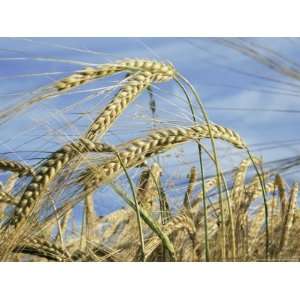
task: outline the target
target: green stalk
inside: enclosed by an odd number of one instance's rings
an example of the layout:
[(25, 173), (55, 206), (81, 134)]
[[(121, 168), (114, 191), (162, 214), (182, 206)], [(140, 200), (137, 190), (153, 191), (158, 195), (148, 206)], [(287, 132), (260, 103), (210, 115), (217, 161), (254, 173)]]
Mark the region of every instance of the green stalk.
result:
[(222, 240), (221, 247), (221, 257), (222, 261), (226, 261), (226, 235), (225, 231), (224, 210), (224, 206), (221, 189), (220, 168), (216, 150), (214, 139), (212, 134), (208, 117), (201, 100), (198, 94), (192, 85), (185, 77), (178, 73), (177, 72), (177, 76), (187, 84), (191, 90), (199, 106), (205, 120), (206, 124), (207, 124), (210, 137), (213, 154), (215, 162), (217, 177), (217, 183), (219, 196), (219, 200), (221, 221), (222, 237), (221, 235)]
[[(210, 254), (208, 238), (208, 229), (207, 212), (206, 193), (205, 189), (204, 174), (203, 162), (202, 157), (202, 153), (201, 144), (197, 143), (200, 167), (200, 171), (202, 182), (202, 197), (204, 213), (204, 222), (205, 242), (205, 258), (208, 263), (210, 259)], [(194, 123), (196, 123), (196, 119), (195, 114), (191, 100), (185, 88), (177, 78), (175, 78), (176, 83), (177, 83), (184, 93), (188, 101), (189, 106), (192, 114), (192, 116)]]
[(143, 233), (141, 218), (140, 213), (140, 208), (137, 200), (135, 191), (132, 180), (131, 179), (124, 165), (118, 152), (116, 151), (115, 153), (121, 165), (129, 183), (132, 194), (134, 201), (135, 209), (137, 217), (138, 226), (139, 230), (139, 235), (141, 246), (141, 250), (142, 260), (145, 261), (145, 249)]
[(248, 148), (246, 148), (247, 150), (248, 155), (251, 160), (252, 163), (258, 176), (259, 180), (262, 190), (263, 199), (264, 203), (265, 217), (265, 228), (266, 226), (265, 235), (265, 255), (267, 262), (269, 258), (269, 230), (268, 213), (268, 209), (266, 196), (265, 187), (264, 176), (261, 176), (261, 175), (258, 169)]
[[(166, 215), (167, 211), (167, 207), (163, 197), (162, 195), (162, 191), (161, 182), (159, 185), (158, 183), (156, 180), (156, 179), (151, 171), (151, 168), (148, 167), (148, 168), (150, 175), (154, 182), (156, 189), (158, 193), (159, 202), (160, 206), (160, 211), (161, 221), (162, 225), (165, 225), (167, 217), (169, 217), (169, 213), (168, 215)], [(163, 245), (163, 256), (165, 262), (166, 260), (166, 249)]]
[[(232, 257), (232, 260), (235, 261), (236, 259), (236, 241), (234, 227), (234, 222), (232, 210), (232, 205), (231, 198), (229, 195), (227, 184), (224, 175), (222, 171), (220, 174), (224, 187), (225, 192), (226, 200), (229, 216), (230, 227), (231, 237)], [(204, 150), (211, 159), (212, 160), (214, 161), (214, 158), (204, 146), (202, 146)]]
[[(163, 232), (161, 228), (148, 214), (143, 208), (140, 208), (140, 214), (144, 221), (157, 235), (161, 240), (163, 244), (163, 245), (169, 252), (172, 260), (176, 261), (176, 259), (174, 247), (168, 236)], [(131, 207), (136, 210), (136, 207), (133, 200), (121, 189), (115, 184), (114, 183), (110, 183), (110, 184), (116, 193), (121, 196), (124, 201)]]

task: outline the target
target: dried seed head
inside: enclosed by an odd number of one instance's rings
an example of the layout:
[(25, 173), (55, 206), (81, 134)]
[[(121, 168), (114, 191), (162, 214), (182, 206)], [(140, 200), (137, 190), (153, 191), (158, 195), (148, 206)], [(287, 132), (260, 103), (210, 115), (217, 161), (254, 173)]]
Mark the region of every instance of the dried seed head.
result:
[(120, 61), (115, 63), (109, 64), (100, 65), (99, 67), (89, 67), (83, 70), (69, 76), (59, 81), (55, 84), (55, 88), (59, 91), (65, 91), (86, 83), (92, 80), (103, 78), (114, 74), (120, 72), (126, 71), (130, 73), (139, 72), (137, 71), (150, 73), (154, 75), (154, 81), (160, 82), (169, 80), (175, 76), (175, 70), (173, 66), (169, 64), (166, 64), (155, 61), (144, 60), (138, 59), (127, 59), (129, 60)]

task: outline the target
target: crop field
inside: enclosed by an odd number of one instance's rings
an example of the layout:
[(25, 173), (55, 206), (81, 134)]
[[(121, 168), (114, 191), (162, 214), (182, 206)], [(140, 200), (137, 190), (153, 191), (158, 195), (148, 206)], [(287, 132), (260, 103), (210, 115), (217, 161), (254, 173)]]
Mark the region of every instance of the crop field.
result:
[(298, 193), (300, 156), (299, 125), (300, 65), (296, 62), (300, 52), (300, 39), (296, 38), (0, 38), (0, 261), (113, 262), (203, 262), (300, 261), (300, 210)]

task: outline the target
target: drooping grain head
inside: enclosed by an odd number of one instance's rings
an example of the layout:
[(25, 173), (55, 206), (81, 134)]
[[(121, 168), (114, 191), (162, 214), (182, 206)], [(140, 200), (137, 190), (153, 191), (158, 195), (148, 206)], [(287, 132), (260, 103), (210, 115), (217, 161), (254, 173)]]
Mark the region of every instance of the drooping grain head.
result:
[(175, 71), (174, 67), (172, 65), (159, 62), (155, 61), (138, 59), (129, 59), (127, 60), (119, 61), (114, 63), (101, 65), (95, 68), (90, 67), (78, 72), (63, 79), (59, 81), (55, 84), (55, 88), (59, 91), (63, 91), (68, 90), (86, 83), (92, 80), (98, 79), (110, 76), (116, 73), (125, 71), (129, 73), (143, 72), (146, 71), (156, 75), (154, 81), (162, 81), (169, 80), (170, 77), (174, 77)]

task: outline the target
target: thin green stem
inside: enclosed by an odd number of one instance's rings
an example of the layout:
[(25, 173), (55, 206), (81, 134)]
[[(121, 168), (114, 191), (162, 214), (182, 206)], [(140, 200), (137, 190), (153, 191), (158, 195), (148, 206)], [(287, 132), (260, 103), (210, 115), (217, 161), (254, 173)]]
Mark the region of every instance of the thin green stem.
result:
[(211, 131), (209, 119), (201, 100), (198, 94), (191, 83), (183, 76), (181, 74), (177, 73), (178, 78), (179, 78), (188, 85), (191, 90), (202, 113), (205, 121), (208, 127), (208, 130), (210, 137), (212, 149), (215, 162), (217, 177), (217, 183), (219, 198), (220, 211), (221, 223), (222, 236), (221, 237), (222, 242), (221, 243), (221, 257), (222, 261), (226, 261), (226, 234), (225, 229), (224, 210), (224, 206), (221, 189), (220, 168), (216, 150), (214, 139)]
[(145, 247), (143, 233), (141, 218), (140, 213), (140, 208), (137, 199), (133, 183), (126, 169), (118, 152), (116, 151), (115, 153), (122, 167), (127, 179), (130, 186), (134, 202), (138, 225), (140, 241), (141, 245), (141, 250), (142, 260), (145, 261)]
[[(140, 214), (144, 221), (157, 235), (161, 240), (164, 246), (169, 252), (172, 260), (176, 262), (176, 259), (174, 247), (168, 236), (163, 232), (161, 228), (148, 214), (143, 208), (140, 208)], [(110, 183), (111, 186), (117, 194), (121, 196), (124, 201), (131, 207), (136, 210), (136, 207), (133, 200), (120, 188), (115, 184), (114, 183)]]
[(261, 176), (261, 175), (253, 158), (248, 148), (246, 148), (247, 150), (248, 155), (251, 160), (256, 172), (259, 179), (260, 184), (262, 189), (262, 193), (263, 197), (265, 214), (265, 229), (266, 227), (265, 234), (265, 255), (267, 261), (269, 257), (269, 230), (268, 213), (268, 209), (266, 195), (265, 187), (264, 176)]
[[(204, 222), (205, 242), (205, 258), (207, 262), (210, 260), (210, 254), (208, 238), (208, 229), (207, 212), (206, 193), (205, 189), (204, 174), (203, 162), (202, 157), (202, 153), (201, 144), (197, 143), (200, 167), (200, 171), (202, 182), (202, 197), (204, 213)], [(191, 100), (188, 93), (185, 88), (183, 84), (176, 78), (174, 79), (185, 95), (188, 101), (189, 106), (192, 114), (192, 116), (194, 123), (196, 123), (196, 119), (195, 114)]]
[[(236, 240), (234, 228), (234, 220), (232, 210), (232, 205), (231, 198), (229, 195), (227, 184), (224, 175), (222, 171), (220, 174), (224, 187), (226, 199), (227, 206), (228, 210), (230, 226), (231, 238), (232, 256), (232, 260), (235, 261), (236, 259)], [(202, 147), (207, 154), (210, 158), (210, 159), (214, 161), (214, 159), (213, 157), (207, 149), (203, 146)]]

